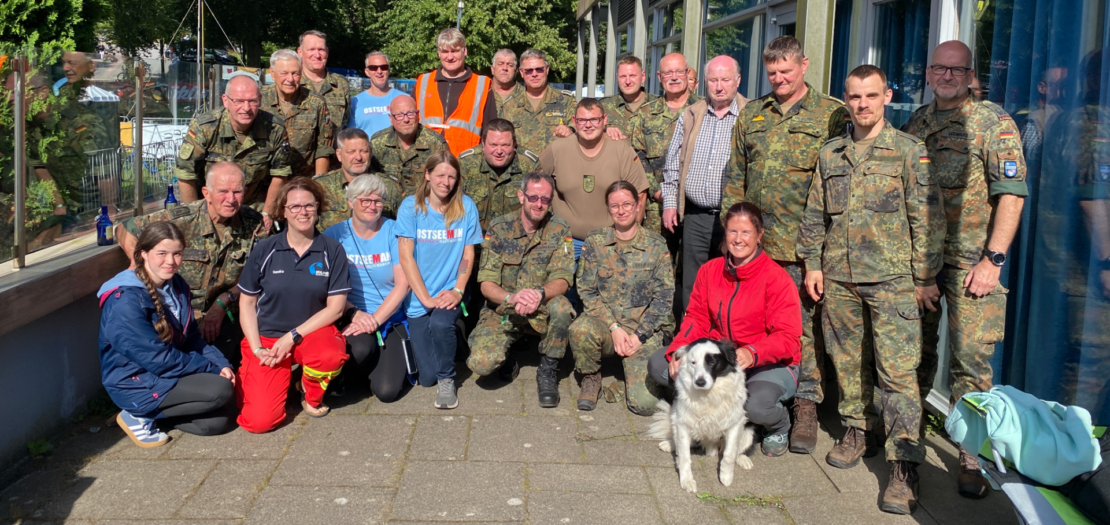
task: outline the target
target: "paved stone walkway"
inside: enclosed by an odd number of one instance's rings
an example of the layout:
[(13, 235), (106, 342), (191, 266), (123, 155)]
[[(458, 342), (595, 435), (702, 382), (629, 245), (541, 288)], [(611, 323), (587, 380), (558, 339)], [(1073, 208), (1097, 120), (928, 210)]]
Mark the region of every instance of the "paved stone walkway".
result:
[[(561, 408), (540, 410), (535, 397), (534, 366), (525, 366), (514, 384), (487, 384), (462, 375), (459, 408), (442, 412), (432, 407), (435, 389), (414, 388), (393, 404), (384, 404), (356, 390), (330, 402), (334, 408), (330, 416), (312, 420), (291, 403), (289, 423), (272, 433), (253, 436), (239, 429), (223, 437), (201, 438), (173, 431), (171, 444), (155, 449), (139, 449), (114, 424), (89, 432), (104, 421), (85, 419), (53, 441), (55, 448), (43, 458), (21, 466), (0, 494), (0, 523), (322, 524), (472, 522), (555, 524), (883, 524), (1016, 523), (1011, 505), (1000, 492), (980, 501), (968, 501), (955, 494), (956, 455), (953, 446), (934, 436), (928, 440), (928, 463), (921, 467), (923, 505), (910, 517), (887, 515), (876, 508), (889, 468), (878, 456), (846, 472), (825, 465), (824, 456), (834, 441), (823, 431), (817, 455), (755, 456), (753, 471), (738, 470), (732, 488), (719, 485), (714, 461), (695, 455), (698, 496), (680, 490), (672, 458), (644, 436), (649, 420), (629, 413), (622, 405), (601, 403), (593, 413), (573, 409), (577, 388), (572, 378), (563, 378)], [(822, 406), (823, 428), (841, 434), (833, 405)]]

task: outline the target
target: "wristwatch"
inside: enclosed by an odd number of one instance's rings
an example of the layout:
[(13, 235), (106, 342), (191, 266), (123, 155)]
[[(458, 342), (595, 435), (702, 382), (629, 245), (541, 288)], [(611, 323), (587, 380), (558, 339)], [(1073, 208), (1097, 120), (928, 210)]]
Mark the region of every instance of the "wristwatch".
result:
[(641, 344), (646, 344), (647, 340), (651, 338), (651, 334), (646, 334), (638, 332), (636, 334)]
[(303, 336), (297, 332), (296, 328), (294, 328), (289, 332), (292, 337), (294, 344), (299, 344), (303, 341)]
[(541, 298), (540, 301), (541, 303), (545, 300), (546, 296), (546, 292), (545, 287), (541, 286), (534, 289), (540, 294)]
[(233, 302), (237, 301), (238, 297), (238, 295), (233, 291), (235, 290), (230, 290), (226, 293), (228, 293), (229, 302)]
[(1001, 252), (996, 252), (989, 249), (983, 249), (983, 256), (987, 258), (991, 263), (998, 267), (1002, 267), (1006, 261), (1007, 257), (1005, 253)]

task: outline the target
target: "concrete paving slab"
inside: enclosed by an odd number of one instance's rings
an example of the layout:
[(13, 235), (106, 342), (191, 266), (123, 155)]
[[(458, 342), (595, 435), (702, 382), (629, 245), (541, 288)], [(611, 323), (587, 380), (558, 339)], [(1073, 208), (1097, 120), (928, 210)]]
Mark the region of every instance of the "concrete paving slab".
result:
[(939, 523), (924, 509), (919, 507), (914, 514), (907, 516), (884, 513), (879, 508), (880, 495), (863, 493), (845, 493), (845, 494), (810, 496), (782, 499), (787, 512), (796, 525), (858, 525), (862, 524), (875, 525), (936, 525)]
[(390, 518), (398, 520), (449, 521), (523, 521), (525, 517), (524, 465), (510, 463), (409, 461), (402, 475), (401, 483), (394, 499)]
[(677, 482), (677, 475), (672, 468), (644, 468), (656, 498), (657, 505), (665, 522), (669, 524), (725, 524), (730, 523), (720, 505), (715, 502), (704, 501), (682, 489)]
[(40, 509), (48, 502), (51, 497), (75, 484), (84, 485), (75, 489), (79, 491), (91, 484), (93, 480), (89, 478), (75, 479), (72, 469), (61, 466), (30, 473), (15, 481), (0, 493), (0, 519), (9, 519), (30, 518), (34, 517), (36, 512), (42, 514)]
[(662, 520), (651, 496), (641, 495), (598, 493), (530, 492), (528, 503), (528, 522), (533, 525), (562, 525), (611, 523), (662, 524)]
[[(808, 456), (788, 454), (777, 458), (770, 458), (756, 454), (751, 458), (754, 464), (752, 470), (744, 471), (737, 466), (732, 484), (728, 487), (723, 486), (718, 479), (719, 459), (703, 455), (700, 462), (695, 461), (693, 471), (699, 493), (704, 492), (727, 499), (750, 494), (771, 496), (828, 494), (837, 493), (836, 488)], [(673, 483), (678, 484), (676, 471)]]
[(586, 460), (587, 464), (604, 465), (649, 466), (674, 467), (673, 455), (659, 450), (657, 441), (637, 441), (613, 439), (611, 440), (588, 441), (583, 443), (586, 454)]
[(367, 409), (367, 414), (437, 414), (441, 413), (470, 415), (478, 414), (517, 415), (523, 414), (523, 400), (519, 383), (513, 383), (494, 390), (487, 390), (475, 384), (473, 378), (462, 380), (457, 379), (458, 385), (459, 406), (455, 409), (449, 410), (436, 409), (433, 405), (436, 394), (436, 387), (426, 388), (415, 385), (399, 399), (392, 403), (382, 403), (376, 399), (372, 400)]
[(408, 460), (438, 460), (461, 461), (466, 459), (467, 447), (469, 437), (471, 420), (470, 416), (445, 413), (419, 416), (408, 455)]
[(265, 486), (269, 477), (278, 464), (278, 460), (222, 460), (217, 464), (216, 469), (209, 474), (199, 489), (178, 512), (178, 516), (186, 518), (219, 519), (237, 519), (246, 517), (255, 499)]
[(774, 507), (747, 506), (735, 505), (730, 504), (726, 506), (725, 511), (729, 517), (733, 525), (787, 525), (791, 524), (784, 510)]
[[(262, 434), (253, 434), (240, 428), (221, 436), (204, 437), (184, 434), (177, 439), (169, 453), (168, 457), (172, 459), (241, 459), (248, 460), (271, 459), (280, 459), (302, 430), (304, 422), (296, 419), (270, 432)], [(135, 449), (140, 448), (132, 445)]]
[(515, 382), (521, 386), (524, 404), (524, 412), (529, 415), (552, 416), (563, 416), (570, 415), (575, 408), (575, 398), (571, 397), (570, 383), (573, 379), (563, 378), (559, 381), (560, 403), (558, 407), (552, 408), (543, 408), (539, 406), (537, 386), (535, 379), (535, 368), (521, 369), (521, 374)]
[(272, 485), (327, 486), (396, 486), (415, 423), (414, 416), (381, 416), (373, 418), (355, 417), (333, 417), (311, 420), (293, 445), (270, 480)]
[(652, 492), (642, 468), (634, 467), (585, 465), (532, 464), (527, 467), (528, 485), (529, 490), (609, 493), (636, 494), (651, 494)]
[(54, 496), (44, 507), (43, 518), (122, 519), (163, 519), (174, 514), (185, 503), (185, 499), (205, 478), (214, 467), (216, 462), (211, 460), (152, 461), (138, 460), (123, 461), (104, 461), (91, 464), (77, 473), (77, 482)]
[(593, 411), (581, 411), (576, 409), (576, 397), (570, 406), (574, 411), (578, 424), (578, 438), (584, 441), (610, 439), (636, 439), (631, 419), (650, 419), (632, 414), (624, 403), (607, 403), (601, 398)]
[(580, 463), (584, 461), (581, 445), (576, 442), (574, 420), (569, 417), (513, 416), (476, 416), (472, 419), (468, 457), (472, 461), (575, 463)]
[(270, 485), (263, 491), (251, 512), (248, 522), (270, 525), (345, 524), (377, 524), (383, 522), (393, 493), (392, 489), (360, 487), (284, 487)]
[(112, 446), (102, 454), (102, 459), (149, 460), (153, 460), (169, 458), (174, 447), (189, 435), (175, 430), (166, 433), (172, 438), (167, 444), (153, 448), (146, 448), (138, 447), (118, 426), (114, 425), (103, 429), (101, 431), (118, 438)]
[(341, 415), (365, 415), (369, 407), (374, 400), (369, 389), (363, 387), (358, 386), (346, 388), (344, 395), (340, 397), (330, 396), (325, 397), (325, 402), (330, 408), (330, 414)]
[(958, 495), (955, 480), (947, 473), (929, 464), (918, 468), (921, 477), (919, 498), (921, 506), (940, 523), (989, 523), (993, 525), (1017, 525), (1018, 521), (1012, 505), (1004, 493), (1000, 491), (991, 491), (986, 498), (979, 500), (968, 499)]

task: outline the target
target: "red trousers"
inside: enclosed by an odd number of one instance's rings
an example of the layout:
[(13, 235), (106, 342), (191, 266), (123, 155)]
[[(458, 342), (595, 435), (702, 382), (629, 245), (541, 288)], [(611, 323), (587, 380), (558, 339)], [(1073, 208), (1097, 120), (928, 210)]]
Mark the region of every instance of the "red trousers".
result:
[[(325, 392), (331, 379), (338, 375), (348, 357), (345, 339), (334, 326), (327, 326), (304, 336), (300, 344), (295, 345), (291, 357), (273, 367), (262, 365), (245, 337), (241, 344), (242, 361), (237, 384), (237, 395), (240, 412), (237, 422), (244, 429), (253, 433), (263, 433), (276, 428), (286, 417), (285, 405), (291, 377), (291, 366), (293, 362), (300, 364), (303, 372), (302, 379), (306, 400), (313, 408), (322, 404)], [(270, 348), (279, 339), (262, 336), (261, 341), (263, 347)]]

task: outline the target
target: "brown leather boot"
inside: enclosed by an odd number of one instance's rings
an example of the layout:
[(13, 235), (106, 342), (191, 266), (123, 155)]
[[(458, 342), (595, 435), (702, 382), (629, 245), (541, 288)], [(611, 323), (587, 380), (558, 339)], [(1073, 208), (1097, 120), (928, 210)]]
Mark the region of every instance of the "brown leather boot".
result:
[(974, 499), (979, 499), (983, 498), (988, 494), (989, 482), (982, 476), (978, 459), (961, 448), (959, 460), (960, 464), (960, 469), (957, 486), (959, 494), (964, 497)]
[(881, 510), (889, 513), (906, 515), (910, 514), (916, 509), (917, 505), (919, 486), (919, 475), (916, 470), (916, 464), (908, 461), (891, 461), (892, 467), (890, 478), (882, 499)]
[(849, 427), (843, 438), (839, 442), (827, 455), (826, 460), (829, 465), (843, 469), (851, 468), (857, 465), (869, 448), (870, 441), (869, 432), (855, 427)]
[(596, 372), (592, 374), (583, 374), (580, 385), (580, 392), (577, 402), (577, 409), (584, 411), (590, 411), (595, 409), (598, 399), (602, 384), (602, 380), (600, 372)]
[(811, 454), (816, 450), (817, 441), (818, 422), (816, 412), (816, 403), (811, 400), (796, 398), (793, 409), (795, 419), (790, 433), (789, 450), (794, 453), (803, 454)]

